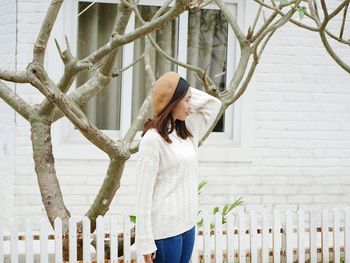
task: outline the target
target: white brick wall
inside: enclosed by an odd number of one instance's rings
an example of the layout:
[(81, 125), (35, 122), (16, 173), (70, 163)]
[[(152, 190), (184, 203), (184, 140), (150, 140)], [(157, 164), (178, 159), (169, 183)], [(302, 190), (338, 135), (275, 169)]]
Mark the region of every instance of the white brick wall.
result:
[[(7, 222), (12, 218), (14, 210), (14, 186), (15, 164), (15, 113), (10, 107), (1, 100), (0, 101), (0, 176), (1, 180), (0, 189), (0, 206), (1, 210), (0, 217), (0, 221)], [(0, 67), (3, 69), (15, 69), (15, 58), (16, 36), (16, 6), (13, 0), (3, 0), (0, 4), (0, 30), (1, 34), (0, 49)], [(15, 86), (10, 83), (6, 83), (11, 89), (15, 90)]]
[[(266, 49), (249, 88), (254, 90), (254, 117), (253, 158), (248, 162), (200, 162), (199, 179), (209, 181), (200, 197), (200, 206), (205, 209), (231, 202), (238, 197), (242, 196), (248, 209), (274, 208), (296, 210), (297, 208), (312, 209), (336, 205), (342, 206), (349, 205), (350, 173), (349, 161), (350, 153), (350, 89), (350, 78), (329, 56), (321, 45), (318, 35), (297, 28), (291, 25), (287, 25), (274, 35)], [(103, 180), (108, 164), (106, 160), (85, 160), (77, 156), (56, 159), (57, 172), (66, 204), (73, 215), (81, 215), (86, 212), (93, 200)], [(44, 213), (36, 180), (31, 153), (29, 126), (22, 118), (17, 116), (16, 129), (16, 150), (15, 203), (15, 214), (20, 220), (28, 216), (41, 217)], [(18, 47), (20, 55), (18, 59), (18, 69), (25, 69), (32, 56), (32, 47), (48, 2), (43, 0), (18, 2)], [(120, 188), (108, 214), (135, 213), (135, 162), (131, 160), (127, 163)], [(43, 97), (27, 85), (21, 85), (17, 92), (31, 102), (38, 102)], [(8, 120), (11, 111), (1, 103), (1, 128), (4, 120)], [(342, 47), (337, 49), (344, 59), (350, 63), (350, 51)], [(9, 164), (2, 151), (1, 164)], [(12, 141), (11, 133), (6, 133), (3, 138)], [(0, 128), (1, 136), (9, 130)], [(0, 197), (0, 207), (4, 206), (3, 197)], [(6, 173), (11, 179), (10, 167)], [(251, 17), (248, 10), (246, 21)], [(9, 120), (7, 125), (14, 125)]]

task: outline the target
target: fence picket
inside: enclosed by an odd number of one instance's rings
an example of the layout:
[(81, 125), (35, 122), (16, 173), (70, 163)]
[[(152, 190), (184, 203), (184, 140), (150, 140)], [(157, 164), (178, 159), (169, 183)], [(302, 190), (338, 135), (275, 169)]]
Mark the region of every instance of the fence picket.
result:
[(264, 263), (268, 263), (269, 261), (269, 221), (268, 214), (266, 210), (263, 211), (262, 228), (262, 262)]
[(230, 263), (234, 263), (234, 252), (235, 254), (234, 245), (234, 216), (231, 211), (230, 213), (227, 214), (227, 217), (226, 235), (227, 245), (227, 262)]
[(350, 209), (348, 206), (345, 211), (345, 223), (344, 244), (345, 242), (344, 247), (345, 258), (344, 258), (346, 263), (350, 262)]
[(25, 249), (26, 259), (26, 263), (32, 263), (33, 261), (33, 224), (31, 219), (29, 217), (25, 222)]
[(18, 228), (14, 221), (11, 224), (11, 262), (14, 263), (18, 263)]
[(4, 243), (3, 239), (4, 233), (4, 228), (0, 223), (0, 263), (4, 263)]
[(310, 263), (317, 263), (317, 241), (316, 216), (315, 212), (310, 212), (309, 216), (310, 218), (310, 220), (309, 225), (310, 223), (309, 230), (309, 237), (310, 255)]
[(197, 263), (199, 262), (198, 257), (198, 230), (196, 224), (195, 227), (195, 238), (194, 243), (193, 250), (190, 263)]
[(292, 213), (288, 210), (286, 213), (286, 224), (285, 231), (286, 247), (285, 245), (286, 253), (286, 262), (289, 263), (293, 263), (293, 246), (292, 242), (293, 230), (293, 217)]
[(110, 258), (112, 263), (117, 263), (118, 261), (118, 234), (116, 217), (112, 217), (110, 221)]
[(250, 258), (251, 263), (257, 263), (258, 258), (257, 257), (257, 224), (257, 216), (255, 212), (253, 211), (251, 211), (250, 216), (250, 248), (251, 260)]
[(273, 262), (280, 262), (281, 241), (281, 235), (280, 230), (281, 226), (280, 219), (280, 215), (279, 211), (275, 210), (273, 214)]
[(91, 233), (90, 235), (91, 230), (91, 226), (89, 218), (86, 216), (84, 216), (82, 221), (83, 223), (83, 262), (86, 263), (90, 263), (91, 261), (90, 247), (91, 237)]
[(336, 207), (333, 211), (333, 262), (340, 262), (340, 256), (339, 239), (339, 217), (339, 211)]
[(215, 216), (215, 262), (221, 262), (223, 261), (222, 250), (222, 217), (218, 212)]
[(102, 216), (98, 216), (96, 222), (96, 228), (97, 250), (96, 255), (97, 263), (104, 263), (104, 219)]
[(42, 218), (40, 221), (40, 262), (43, 263), (48, 263), (48, 225), (47, 218)]
[[(269, 252), (273, 251), (273, 261), (289, 263), (294, 261), (294, 249), (298, 250), (296, 261), (303, 262), (317, 263), (317, 250), (321, 249), (322, 258), (321, 262), (350, 262), (350, 207), (340, 211), (336, 208), (332, 210), (323, 209), (322, 213), (309, 212), (309, 234), (305, 233), (306, 226), (304, 210), (299, 210), (295, 213), (287, 211), (283, 220), (279, 211), (275, 210), (273, 214), (272, 227), (270, 223), (270, 214), (265, 210), (261, 213), (252, 211), (248, 214), (242, 209), (238, 210), (238, 214), (228, 213), (227, 218), (225, 235), (223, 231), (222, 217), (219, 213), (215, 215), (214, 235), (211, 235), (212, 225), (212, 216), (206, 212), (203, 216), (203, 235), (198, 237), (197, 227), (195, 242), (190, 263), (226, 262), (231, 263), (235, 262), (268, 263), (270, 258)], [(24, 244), (25, 246), (25, 260), (29, 263), (36, 261), (36, 257), (40, 256), (40, 262), (45, 263), (49, 262), (49, 245), (52, 238), (50, 234), (51, 228), (46, 217), (40, 221), (40, 235), (33, 236), (33, 222), (29, 219), (25, 221), (25, 232), (19, 236), (18, 226), (12, 221), (9, 233), (4, 236), (5, 229), (0, 224), (0, 263), (9, 262), (19, 262)], [(124, 249), (123, 262), (128, 263), (135, 262), (134, 250), (136, 246), (130, 246), (131, 227), (133, 226), (127, 214), (123, 218)], [(109, 237), (105, 237), (104, 224), (105, 217), (99, 216), (96, 221), (96, 263), (105, 263), (104, 241)], [(110, 263), (118, 263), (118, 218), (111, 218), (109, 223), (110, 253)], [(82, 221), (83, 225), (83, 262), (88, 263), (92, 262), (91, 245), (90, 220), (85, 216)], [(69, 221), (69, 262), (77, 262), (77, 226), (75, 218), (71, 217)], [(62, 220), (56, 217), (54, 224), (55, 253), (55, 262), (62, 263)], [(40, 251), (34, 256), (33, 246), (37, 245), (38, 236), (40, 241)], [(137, 262), (143, 262), (143, 256), (136, 255)], [(211, 247), (212, 243), (216, 244), (213, 251)], [(294, 218), (297, 218), (297, 224), (294, 226)], [(203, 237), (203, 247), (199, 243)], [(272, 228), (272, 236), (270, 233), (269, 228)], [(205, 260), (198, 260), (201, 256)], [(318, 246), (321, 238), (321, 247)], [(341, 216), (344, 212), (344, 220)], [(224, 250), (227, 256), (224, 258)], [(280, 230), (283, 224), (283, 231)]]
[(130, 221), (128, 216), (126, 215), (124, 215), (123, 225), (124, 231), (124, 240), (123, 238), (124, 246), (124, 252), (123, 259), (124, 259), (123, 263), (129, 263), (130, 261)]
[(305, 262), (305, 218), (304, 211), (300, 210), (298, 212), (298, 262)]
[(76, 233), (77, 229), (76, 225), (76, 221), (74, 217), (70, 217), (69, 220), (69, 262), (71, 263), (75, 263), (77, 260), (77, 237)]
[(203, 262), (206, 263), (210, 263), (211, 261), (211, 257), (210, 230), (210, 218), (207, 212), (204, 212), (203, 215)]
[(57, 263), (61, 263), (63, 262), (62, 251), (62, 220), (58, 217), (56, 217), (54, 222), (55, 234), (55, 262)]
[(241, 209), (238, 214), (238, 219), (239, 231), (239, 242), (239, 262), (241, 263), (245, 263), (246, 261), (246, 236), (245, 229), (246, 231), (245, 222), (245, 215), (243, 210)]
[(323, 209), (322, 214), (322, 262), (325, 262), (323, 263), (329, 262), (329, 256), (328, 237), (328, 211), (325, 209)]

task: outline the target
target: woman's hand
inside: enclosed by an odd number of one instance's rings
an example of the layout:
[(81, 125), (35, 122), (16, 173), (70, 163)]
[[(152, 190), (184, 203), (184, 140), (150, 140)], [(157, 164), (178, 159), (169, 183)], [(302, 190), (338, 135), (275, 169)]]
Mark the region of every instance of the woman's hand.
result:
[(145, 263), (152, 263), (156, 256), (156, 251), (150, 254), (144, 255), (144, 259)]

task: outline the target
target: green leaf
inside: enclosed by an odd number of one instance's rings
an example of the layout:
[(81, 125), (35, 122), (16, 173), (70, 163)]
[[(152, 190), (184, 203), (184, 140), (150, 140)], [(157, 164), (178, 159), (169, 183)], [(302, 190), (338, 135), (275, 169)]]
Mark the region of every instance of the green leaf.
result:
[(208, 182), (204, 180), (199, 184), (198, 189), (198, 196), (201, 192), (200, 191), (207, 183)]
[(222, 212), (223, 215), (227, 213), (226, 212), (228, 208), (228, 204), (224, 205)]
[(219, 207), (214, 207), (213, 212), (214, 216), (219, 210)]
[(210, 226), (210, 230), (214, 230), (215, 227), (213, 223), (211, 223)]
[(289, 1), (287, 0), (280, 0), (281, 4), (289, 4)]
[(197, 216), (203, 211), (201, 210), (200, 209), (197, 213)]
[(136, 225), (136, 216), (132, 215), (129, 216), (131, 222), (135, 223)]
[(303, 7), (299, 7), (298, 10), (299, 16), (301, 21), (303, 18), (304, 18), (306, 10), (306, 8), (304, 5)]
[(229, 207), (227, 211), (226, 210), (225, 215), (228, 213), (234, 208), (242, 204), (243, 202), (242, 198), (244, 197), (239, 197), (241, 198), (236, 199)]
[(203, 217), (201, 220), (197, 222), (197, 227), (202, 227), (203, 223)]

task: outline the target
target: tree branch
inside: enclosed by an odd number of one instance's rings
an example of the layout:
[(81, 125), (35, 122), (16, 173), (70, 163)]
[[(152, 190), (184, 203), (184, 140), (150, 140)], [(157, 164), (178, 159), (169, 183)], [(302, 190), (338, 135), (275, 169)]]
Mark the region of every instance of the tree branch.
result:
[(322, 9), (323, 11), (325, 20), (329, 20), (329, 17), (327, 8), (326, 4), (324, 0), (320, 0)]
[(232, 15), (227, 7), (223, 2), (222, 0), (215, 0), (216, 3), (224, 15), (226, 19), (230, 25), (234, 32), (239, 42), (241, 48), (241, 50), (244, 45), (247, 45), (247, 40), (246, 38), (240, 29), (235, 18)]
[[(289, 21), (290, 18), (292, 17), (296, 10), (296, 8), (293, 8), (290, 10), (276, 22), (272, 25), (267, 28), (257, 39), (253, 46), (253, 49), (256, 49), (260, 43), (265, 37), (268, 34), (272, 31), (280, 27)], [(301, 1), (302, 0), (299, 0), (295, 2), (297, 6)]]
[(254, 36), (252, 38), (252, 42), (255, 42), (261, 35), (272, 22), (274, 20), (278, 13), (278, 11), (276, 11), (271, 15), (269, 17)]
[(149, 114), (151, 110), (151, 98), (150, 93), (152, 89), (156, 82), (156, 78), (151, 66), (150, 59), (150, 44), (148, 39), (146, 37), (145, 42), (144, 60), (145, 68), (145, 72), (146, 72), (149, 79), (150, 79), (151, 87), (148, 87), (148, 89), (147, 96), (138, 112), (137, 117), (132, 123), (123, 139), (124, 142), (130, 145), (134, 139), (137, 132), (142, 126), (143, 125), (146, 118)]
[(25, 71), (18, 72), (9, 70), (0, 70), (0, 79), (7, 81), (18, 83), (28, 83), (28, 80), (26, 79), (26, 75)]
[(0, 82), (0, 97), (25, 119), (29, 120), (32, 113), (33, 113), (33, 109), (31, 105), (25, 101), (6, 85), (1, 80)]
[(43, 66), (47, 44), (49, 38), (54, 24), (55, 22), (60, 9), (63, 2), (63, 0), (52, 0), (49, 7), (45, 18), (43, 22), (36, 41), (34, 45), (33, 54), (33, 61)]
[[(212, 79), (208, 76), (204, 70), (200, 68), (180, 61), (167, 54), (156, 42), (150, 34), (146, 36), (152, 45), (156, 50), (158, 52), (164, 57), (175, 64), (179, 65), (192, 71), (199, 76), (199, 79), (207, 92), (215, 93), (217, 89), (215, 84)], [(147, 23), (142, 19), (142, 17), (137, 6), (133, 6), (133, 9), (135, 13), (136, 17), (142, 24), (143, 24)], [(157, 17), (158, 12), (153, 17)]]
[(326, 35), (324, 31), (320, 30), (319, 32), (321, 39), (322, 42), (326, 50), (329, 54), (339, 66), (343, 68), (343, 69), (349, 73), (350, 73), (350, 66), (341, 59), (333, 50), (329, 43)]
[(147, 23), (131, 32), (122, 36), (118, 34), (111, 39), (110, 41), (88, 56), (80, 61), (85, 62), (95, 63), (105, 56), (110, 52), (119, 47), (123, 45), (131, 42), (138, 38), (139, 38), (161, 27), (168, 22), (180, 14), (188, 8), (187, 0), (177, 0), (175, 5), (172, 7), (164, 14), (158, 18), (152, 21)]
[(86, 138), (111, 157), (115, 157), (119, 150), (114, 141), (104, 134), (102, 132), (89, 122), (85, 115), (73, 101), (65, 94), (61, 92), (53, 82), (47, 75), (43, 68), (39, 65), (32, 63), (27, 67), (27, 77), (31, 84), (35, 87), (46, 97), (56, 105), (67, 117), (82, 133)]
[[(67, 48), (65, 52), (62, 52), (57, 42), (56, 44), (59, 52), (65, 65), (65, 72), (56, 86), (65, 94), (73, 82), (78, 73), (86, 69), (92, 69), (93, 63), (88, 62), (80, 61), (71, 54), (69, 43), (67, 38), (65, 38)], [(103, 62), (104, 64), (95, 75), (93, 81), (87, 83), (92, 83), (97, 85), (104, 84), (103, 86), (95, 87), (98, 92), (102, 90), (110, 81), (110, 76), (115, 57), (117, 56), (118, 48), (117, 49), (107, 55), (107, 56)], [(112, 36), (116, 34), (124, 34), (131, 12), (128, 10), (123, 2), (118, 5), (117, 15), (116, 19), (115, 24), (111, 33)], [(40, 109), (40, 113), (51, 114), (55, 106), (47, 100), (41, 104)], [(100, 80), (96, 80), (96, 77), (102, 78)], [(54, 117), (57, 121), (57, 116), (55, 113)]]
[[(314, 32), (318, 32), (318, 28), (312, 27), (308, 25), (302, 23), (291, 18), (290, 17), (290, 22), (298, 26)], [(281, 16), (285, 16), (285, 13), (283, 12), (279, 9), (269, 5), (259, 0), (254, 0), (254, 1), (262, 6), (263, 6), (271, 10), (278, 12), (279, 15)]]
[(345, 26), (345, 24), (347, 13), (348, 8), (349, 4), (349, 2), (344, 9), (341, 28), (340, 30), (339, 37), (341, 39), (343, 38), (343, 34)]

